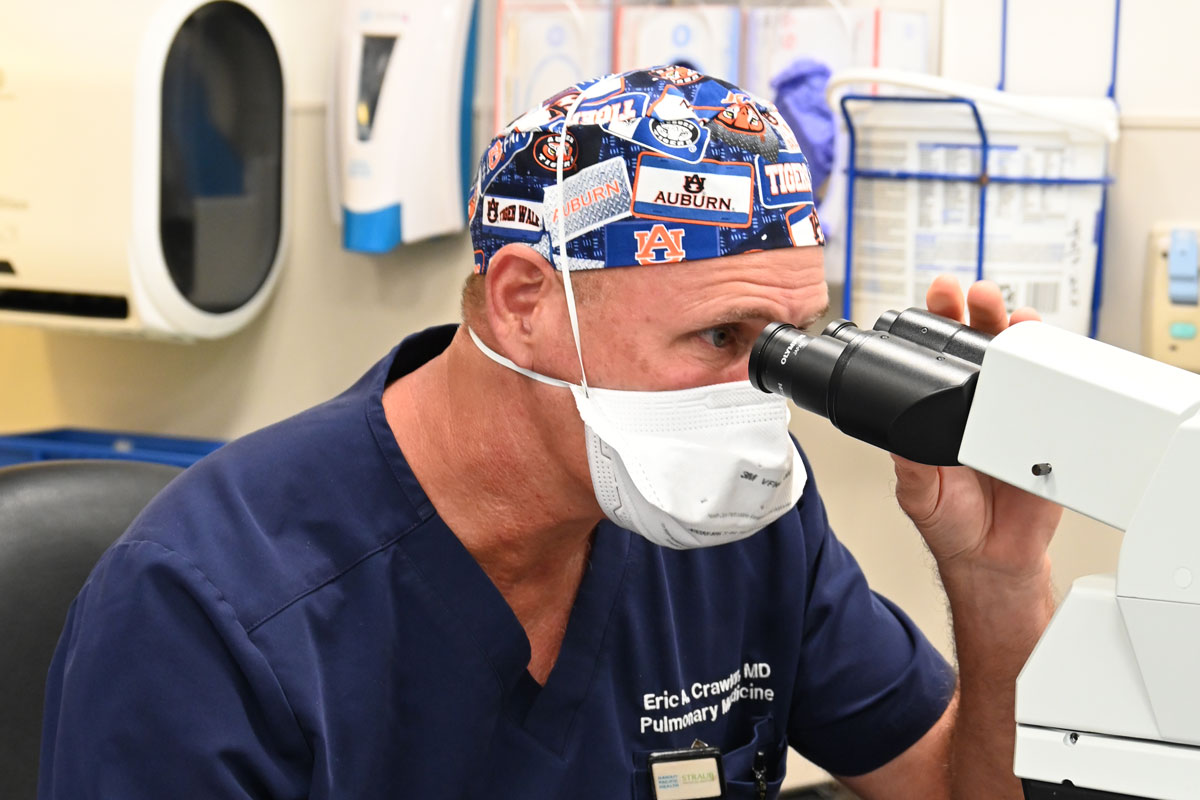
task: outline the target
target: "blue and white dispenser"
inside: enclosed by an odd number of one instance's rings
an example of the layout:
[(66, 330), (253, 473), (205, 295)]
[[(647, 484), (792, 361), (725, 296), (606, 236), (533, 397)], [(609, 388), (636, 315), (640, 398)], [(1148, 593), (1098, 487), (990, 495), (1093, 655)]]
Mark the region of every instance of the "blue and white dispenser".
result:
[(329, 115), (330, 159), (345, 250), (385, 254), (399, 245), (463, 230), (469, 177), (471, 101), (473, 97), (475, 0), (343, 0), (334, 92)]

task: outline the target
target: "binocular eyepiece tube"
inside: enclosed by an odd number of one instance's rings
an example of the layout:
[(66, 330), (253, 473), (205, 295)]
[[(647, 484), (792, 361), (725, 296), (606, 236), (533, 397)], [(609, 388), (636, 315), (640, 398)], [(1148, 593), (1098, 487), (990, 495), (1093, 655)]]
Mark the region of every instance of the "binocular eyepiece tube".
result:
[(750, 380), (760, 391), (785, 395), (801, 407), (825, 417), (846, 434), (920, 463), (949, 466), (959, 464), (957, 458), (983, 356), (991, 337), (953, 321), (920, 309), (883, 313), (872, 330), (863, 330), (847, 320), (835, 320), (818, 336), (810, 336), (786, 322), (768, 325), (754, 344), (750, 359)]

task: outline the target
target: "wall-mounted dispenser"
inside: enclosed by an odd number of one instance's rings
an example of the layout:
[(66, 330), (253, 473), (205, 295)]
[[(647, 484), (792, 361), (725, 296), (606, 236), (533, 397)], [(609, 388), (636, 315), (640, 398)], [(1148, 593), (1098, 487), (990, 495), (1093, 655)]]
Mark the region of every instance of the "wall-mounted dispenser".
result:
[(335, 191), (335, 216), (343, 227), (343, 243), (347, 250), (384, 254), (401, 244), (464, 230), (466, 197), (472, 171), (470, 127), (474, 69), (473, 24), (476, 0), (343, 0), (335, 85), (329, 115), (330, 179)]
[(1200, 242), (1199, 227), (1194, 223), (1157, 223), (1150, 234), (1144, 286), (1143, 351), (1147, 356), (1184, 369), (1200, 373)]
[(0, 25), (0, 278), (0, 321), (181, 339), (216, 338), (240, 329), (262, 309), (278, 277), (285, 237), (285, 88), (279, 50), (263, 8), (270, 0), (199, 2), (195, 0), (130, 0), (117, 11), (109, 4), (70, 0), (60, 3), (25, 3)]

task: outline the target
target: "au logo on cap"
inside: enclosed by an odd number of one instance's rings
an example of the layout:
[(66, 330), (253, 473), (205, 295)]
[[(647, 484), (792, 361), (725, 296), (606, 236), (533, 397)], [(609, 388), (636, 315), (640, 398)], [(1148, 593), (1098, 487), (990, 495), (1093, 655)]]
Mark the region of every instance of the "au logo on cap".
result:
[(606, 266), (628, 266), (678, 263), (687, 260), (698, 260), (717, 257), (720, 253), (718, 229), (712, 226), (681, 223), (671, 223), (629, 220), (611, 223), (605, 226)]
[(638, 248), (635, 254), (635, 259), (639, 265), (662, 263), (673, 263), (683, 261), (686, 255), (683, 245), (684, 229), (680, 228), (668, 229), (664, 224), (656, 224), (648, 231), (638, 231), (634, 233)]

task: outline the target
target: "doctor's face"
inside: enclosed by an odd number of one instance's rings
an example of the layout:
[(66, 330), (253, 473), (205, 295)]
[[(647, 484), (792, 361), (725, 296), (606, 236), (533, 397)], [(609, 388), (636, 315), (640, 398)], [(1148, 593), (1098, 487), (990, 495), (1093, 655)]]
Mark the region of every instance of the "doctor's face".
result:
[[(786, 321), (805, 328), (824, 314), (829, 302), (820, 247), (778, 249), (717, 259), (656, 266), (611, 268), (576, 274), (581, 349), (589, 386), (640, 391), (672, 390), (747, 380), (750, 350), (764, 327), (772, 321)], [(531, 382), (527, 389), (538, 394), (534, 414), (543, 430), (542, 440), (561, 468), (576, 481), (584, 504), (594, 505), (583, 424), (571, 393)], [(579, 383), (579, 364), (563, 295), (552, 295), (538, 310), (541, 345), (531, 366), (539, 372)]]
[[(785, 321), (804, 328), (825, 314), (828, 304), (821, 247), (775, 249), (749, 254), (675, 264), (606, 269), (586, 276), (590, 298), (579, 307), (581, 346), (590, 384), (598, 387), (635, 390), (668, 390), (746, 380), (751, 347), (762, 329), (771, 321)], [(566, 342), (571, 344), (565, 355), (574, 358), (573, 345), (568, 328)]]

